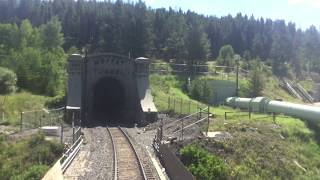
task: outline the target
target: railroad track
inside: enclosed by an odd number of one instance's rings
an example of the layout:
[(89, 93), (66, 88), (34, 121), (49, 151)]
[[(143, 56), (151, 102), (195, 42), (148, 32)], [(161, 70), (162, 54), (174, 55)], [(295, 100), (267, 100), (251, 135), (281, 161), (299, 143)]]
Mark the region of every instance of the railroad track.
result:
[(144, 170), (145, 162), (140, 161), (140, 160), (135, 150), (135, 149), (126, 133), (119, 127), (107, 127), (107, 129), (111, 138), (113, 149), (113, 160), (114, 166), (113, 171), (113, 179), (116, 180), (147, 180), (154, 179), (152, 175), (153, 174), (150, 174), (148, 169), (148, 167), (146, 173)]

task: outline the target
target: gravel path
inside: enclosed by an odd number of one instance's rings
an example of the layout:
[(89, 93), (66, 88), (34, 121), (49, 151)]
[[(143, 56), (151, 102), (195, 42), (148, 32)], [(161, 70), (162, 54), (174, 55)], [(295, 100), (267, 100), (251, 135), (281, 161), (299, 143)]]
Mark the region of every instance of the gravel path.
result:
[(88, 180), (86, 179), (95, 180), (99, 180), (112, 179), (112, 164), (113, 166), (112, 159), (112, 151), (111, 142), (109, 136), (105, 127), (96, 127), (94, 128), (85, 128), (82, 130), (84, 133), (85, 141), (81, 148), (79, 153), (74, 160), (64, 175), (64, 179), (73, 179)]

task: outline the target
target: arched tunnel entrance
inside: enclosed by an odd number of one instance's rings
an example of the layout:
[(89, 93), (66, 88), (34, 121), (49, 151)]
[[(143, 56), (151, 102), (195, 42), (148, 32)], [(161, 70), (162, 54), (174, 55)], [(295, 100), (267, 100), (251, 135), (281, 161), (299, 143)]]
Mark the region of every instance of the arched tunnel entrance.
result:
[(123, 116), (125, 108), (125, 104), (126, 96), (125, 89), (122, 83), (118, 80), (112, 77), (106, 77), (101, 79), (94, 85), (93, 94), (93, 112), (92, 110), (93, 116), (92, 115), (94, 124), (104, 125), (108, 124), (109, 125), (116, 125), (123, 124)]

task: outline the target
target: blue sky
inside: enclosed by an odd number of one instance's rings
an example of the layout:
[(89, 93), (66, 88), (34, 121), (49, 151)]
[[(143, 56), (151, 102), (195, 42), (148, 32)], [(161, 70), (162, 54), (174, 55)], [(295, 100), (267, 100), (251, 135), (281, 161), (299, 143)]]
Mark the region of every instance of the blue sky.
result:
[(180, 8), (185, 11), (189, 9), (198, 13), (206, 15), (213, 15), (218, 17), (223, 16), (230, 14), (234, 16), (239, 12), (243, 14), (247, 14), (249, 17), (253, 14), (256, 18), (259, 17), (270, 18), (274, 20), (277, 19), (282, 19), (286, 20), (286, 22), (290, 21), (295, 22), (298, 28), (307, 29), (310, 25), (314, 25), (320, 30), (320, 0), (144, 0), (148, 6), (155, 8), (164, 7), (166, 8), (171, 7), (174, 9), (178, 9)]

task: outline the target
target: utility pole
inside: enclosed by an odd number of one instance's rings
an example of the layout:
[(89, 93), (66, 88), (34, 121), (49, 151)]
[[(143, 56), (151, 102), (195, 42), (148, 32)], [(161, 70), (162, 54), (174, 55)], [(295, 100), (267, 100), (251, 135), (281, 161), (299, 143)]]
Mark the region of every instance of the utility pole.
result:
[(240, 56), (239, 55), (235, 55), (235, 57), (234, 57), (236, 60), (236, 95), (238, 98), (239, 94), (239, 64)]

